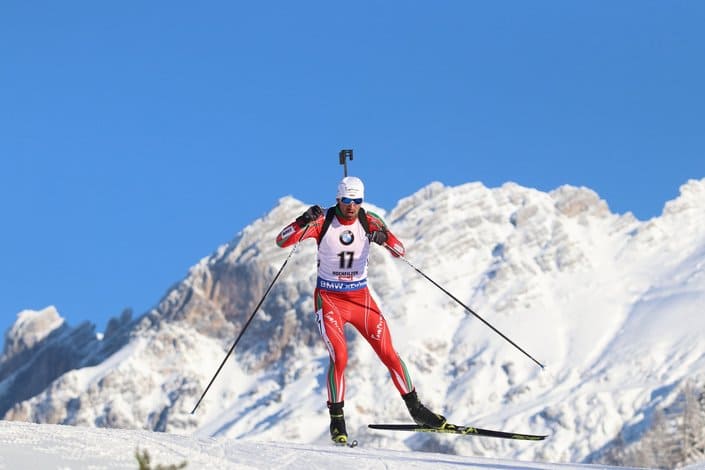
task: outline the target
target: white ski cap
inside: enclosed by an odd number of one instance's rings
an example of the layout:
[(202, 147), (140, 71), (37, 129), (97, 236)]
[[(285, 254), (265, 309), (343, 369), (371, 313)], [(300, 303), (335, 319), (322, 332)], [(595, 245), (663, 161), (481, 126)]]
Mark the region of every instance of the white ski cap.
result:
[(351, 176), (347, 176), (342, 179), (338, 185), (337, 194), (337, 198), (347, 197), (352, 198), (364, 198), (364, 185), (362, 181), (357, 177)]

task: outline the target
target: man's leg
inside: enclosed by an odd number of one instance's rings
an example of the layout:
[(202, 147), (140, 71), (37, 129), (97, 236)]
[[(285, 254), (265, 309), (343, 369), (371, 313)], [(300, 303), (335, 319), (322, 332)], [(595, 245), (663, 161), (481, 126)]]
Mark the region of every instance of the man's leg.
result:
[(350, 321), (361, 334), (366, 339), (383, 363), (388, 369), (395, 386), (401, 395), (409, 393), (413, 390), (413, 383), (406, 367), (394, 348), (389, 328), (376, 303), (367, 289), (360, 291), (361, 296), (356, 299), (356, 312), (350, 316)]
[(344, 322), (337, 307), (332, 300), (331, 296), (324, 291), (317, 290), (315, 294), (316, 308), (316, 319), (321, 336), (328, 350), (330, 359), (326, 382), (327, 382), (328, 399), (327, 404), (331, 420), (330, 427), (331, 439), (337, 443), (347, 443), (347, 435), (343, 411), (345, 391), (345, 382), (344, 373), (347, 362), (347, 348), (344, 330)]
[(345, 394), (345, 384), (344, 373), (347, 363), (347, 348), (344, 330), (344, 323), (339, 310), (332, 301), (331, 297), (324, 291), (316, 291), (316, 319), (320, 333), (329, 353), (330, 361), (327, 377), (328, 401), (334, 403), (343, 401)]
[[(400, 358), (393, 346), (390, 331), (385, 320), (371, 295), (367, 292), (366, 299), (360, 304), (364, 306), (364, 316), (357, 315), (351, 316), (351, 321), (374, 349), (380, 359), (388, 369), (395, 385), (404, 400), (406, 406), (413, 420), (418, 424), (441, 428), (446, 424), (446, 418), (431, 411), (420, 402), (405, 364)], [(365, 321), (359, 322), (361, 317)]]

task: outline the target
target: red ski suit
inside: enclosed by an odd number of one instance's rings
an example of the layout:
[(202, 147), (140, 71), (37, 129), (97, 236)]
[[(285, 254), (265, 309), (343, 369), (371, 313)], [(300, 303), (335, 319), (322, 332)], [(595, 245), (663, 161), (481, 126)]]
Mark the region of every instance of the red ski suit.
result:
[[(317, 286), (314, 292), (316, 321), (330, 356), (327, 385), (329, 402), (343, 402), (345, 394), (345, 384), (344, 373), (348, 359), (344, 325), (351, 323), (368, 342), (389, 371), (395, 386), (402, 395), (413, 391), (413, 385), (404, 363), (399, 357), (393, 346), (389, 329), (385, 320), (367, 287), (367, 265), (370, 243), (358, 218), (350, 220), (343, 218), (341, 213), (336, 207), (336, 215), (325, 233), (321, 236), (324, 220), (324, 215), (301, 228), (294, 222), (286, 226), (278, 235), (276, 241), (280, 247), (290, 246), (303, 239), (314, 238), (318, 243), (318, 273)], [(394, 256), (404, 255), (404, 248), (400, 241), (390, 232), (380, 217), (373, 213), (365, 212), (370, 231), (383, 230), (387, 233), (387, 247)]]

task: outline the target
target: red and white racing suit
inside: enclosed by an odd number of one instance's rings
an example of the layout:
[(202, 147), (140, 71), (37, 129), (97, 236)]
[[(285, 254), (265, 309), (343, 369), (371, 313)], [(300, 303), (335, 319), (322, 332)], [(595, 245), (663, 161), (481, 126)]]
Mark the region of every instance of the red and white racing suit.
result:
[[(413, 391), (413, 385), (404, 363), (399, 357), (393, 346), (389, 329), (385, 320), (367, 287), (367, 267), (370, 242), (362, 225), (358, 219), (346, 220), (337, 209), (336, 215), (321, 240), (321, 233), (325, 217), (321, 216), (306, 227), (301, 228), (294, 222), (285, 227), (278, 235), (276, 241), (280, 247), (291, 246), (301, 239), (315, 238), (318, 243), (318, 272), (317, 285), (314, 294), (316, 320), (322, 337), (327, 347), (330, 357), (327, 385), (329, 402), (343, 402), (345, 394), (344, 372), (348, 359), (344, 325), (351, 323), (368, 342), (388, 369), (395, 386), (402, 395)], [(387, 244), (389, 250), (394, 256), (404, 255), (404, 248), (400, 241), (390, 232), (380, 217), (373, 213), (365, 212), (370, 231), (383, 230), (388, 234)]]

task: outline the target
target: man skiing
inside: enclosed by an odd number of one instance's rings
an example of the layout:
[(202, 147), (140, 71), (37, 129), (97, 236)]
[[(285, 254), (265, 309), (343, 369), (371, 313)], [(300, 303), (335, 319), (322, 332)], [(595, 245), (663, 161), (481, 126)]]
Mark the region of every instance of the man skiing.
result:
[(403, 245), (376, 214), (364, 211), (361, 206), (364, 199), (364, 184), (358, 177), (347, 176), (340, 181), (337, 191), (336, 204), (325, 212), (318, 205), (312, 206), (279, 233), (275, 242), (281, 247), (291, 246), (302, 239), (315, 238), (318, 244), (318, 275), (314, 298), (316, 320), (330, 356), (327, 384), (331, 439), (337, 443), (347, 443), (347, 437), (343, 410), (345, 391), (344, 373), (348, 358), (344, 327), (346, 323), (351, 323), (369, 343), (389, 371), (394, 384), (404, 400), (412, 418), (418, 424), (441, 429), (446, 423), (445, 417), (432, 412), (420, 402), (405, 365), (393, 347), (389, 327), (367, 287), (367, 272), (369, 249), (372, 242), (385, 247), (395, 256), (403, 256), (405, 252)]

